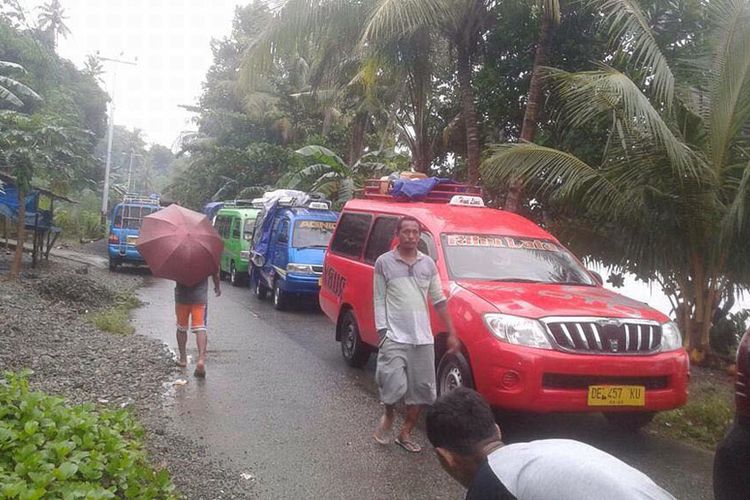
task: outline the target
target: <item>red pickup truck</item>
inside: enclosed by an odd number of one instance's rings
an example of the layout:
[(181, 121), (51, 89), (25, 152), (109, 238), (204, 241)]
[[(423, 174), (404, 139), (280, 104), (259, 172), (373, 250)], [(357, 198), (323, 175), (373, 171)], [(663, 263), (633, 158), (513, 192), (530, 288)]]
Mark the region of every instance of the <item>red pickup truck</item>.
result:
[[(365, 197), (347, 202), (326, 253), (320, 296), (321, 309), (336, 324), (336, 340), (340, 341), (343, 357), (351, 366), (363, 366), (378, 344), (373, 307), (373, 266), (376, 258), (393, 247), (396, 223), (405, 214), (416, 218), (422, 226), (421, 252), (435, 259), (448, 301), (447, 305), (462, 345), (461, 353), (447, 353), (445, 330), (435, 312), (431, 312), (436, 352), (438, 393), (460, 386), (475, 387), (494, 407), (531, 412), (603, 412), (612, 423), (633, 429), (649, 423), (655, 412), (678, 407), (686, 403), (689, 363), (678, 328), (669, 318), (651, 307), (603, 288), (600, 277), (586, 269), (554, 236), (521, 216), (484, 206), (482, 199), (471, 195), (438, 196), (423, 202), (403, 202), (369, 189)], [(449, 195), (450, 185), (442, 188)]]

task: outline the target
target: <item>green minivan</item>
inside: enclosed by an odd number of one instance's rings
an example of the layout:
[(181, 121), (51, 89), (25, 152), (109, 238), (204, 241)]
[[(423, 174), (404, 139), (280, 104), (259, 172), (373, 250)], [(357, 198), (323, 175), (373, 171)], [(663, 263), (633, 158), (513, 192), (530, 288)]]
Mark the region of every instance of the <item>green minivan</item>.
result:
[(222, 277), (228, 276), (232, 286), (240, 286), (247, 283), (249, 261), (252, 235), (257, 215), (261, 212), (259, 208), (226, 206), (217, 212), (214, 222), (214, 226), (220, 235), (224, 243), (224, 248), (220, 263), (220, 273)]

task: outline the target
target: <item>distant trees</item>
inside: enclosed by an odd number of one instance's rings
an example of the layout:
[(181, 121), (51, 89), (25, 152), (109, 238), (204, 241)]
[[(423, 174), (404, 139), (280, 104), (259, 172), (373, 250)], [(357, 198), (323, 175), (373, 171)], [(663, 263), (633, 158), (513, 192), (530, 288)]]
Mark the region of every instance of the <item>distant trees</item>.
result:
[(53, 50), (56, 50), (60, 36), (65, 38), (71, 33), (64, 21), (66, 18), (63, 8), (59, 0), (51, 0), (39, 7), (39, 12), (37, 20), (38, 27), (44, 35), (45, 41), (50, 44)]

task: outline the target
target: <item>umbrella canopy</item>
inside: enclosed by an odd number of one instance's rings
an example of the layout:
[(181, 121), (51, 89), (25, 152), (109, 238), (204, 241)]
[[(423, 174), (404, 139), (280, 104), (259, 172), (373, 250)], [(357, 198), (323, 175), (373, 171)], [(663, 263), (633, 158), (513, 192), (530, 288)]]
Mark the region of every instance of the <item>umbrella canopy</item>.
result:
[(166, 208), (144, 217), (136, 247), (144, 258), (155, 276), (170, 279), (187, 286), (192, 286), (217, 272), (223, 248), (222, 240), (206, 216), (177, 205), (171, 205)]

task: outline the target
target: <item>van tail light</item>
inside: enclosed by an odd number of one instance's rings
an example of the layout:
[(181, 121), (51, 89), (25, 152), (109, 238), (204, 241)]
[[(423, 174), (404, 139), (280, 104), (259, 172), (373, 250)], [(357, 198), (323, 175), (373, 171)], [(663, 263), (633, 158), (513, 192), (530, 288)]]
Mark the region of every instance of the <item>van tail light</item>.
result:
[(114, 234), (110, 234), (108, 240), (110, 244), (119, 244), (119, 240), (118, 236)]

